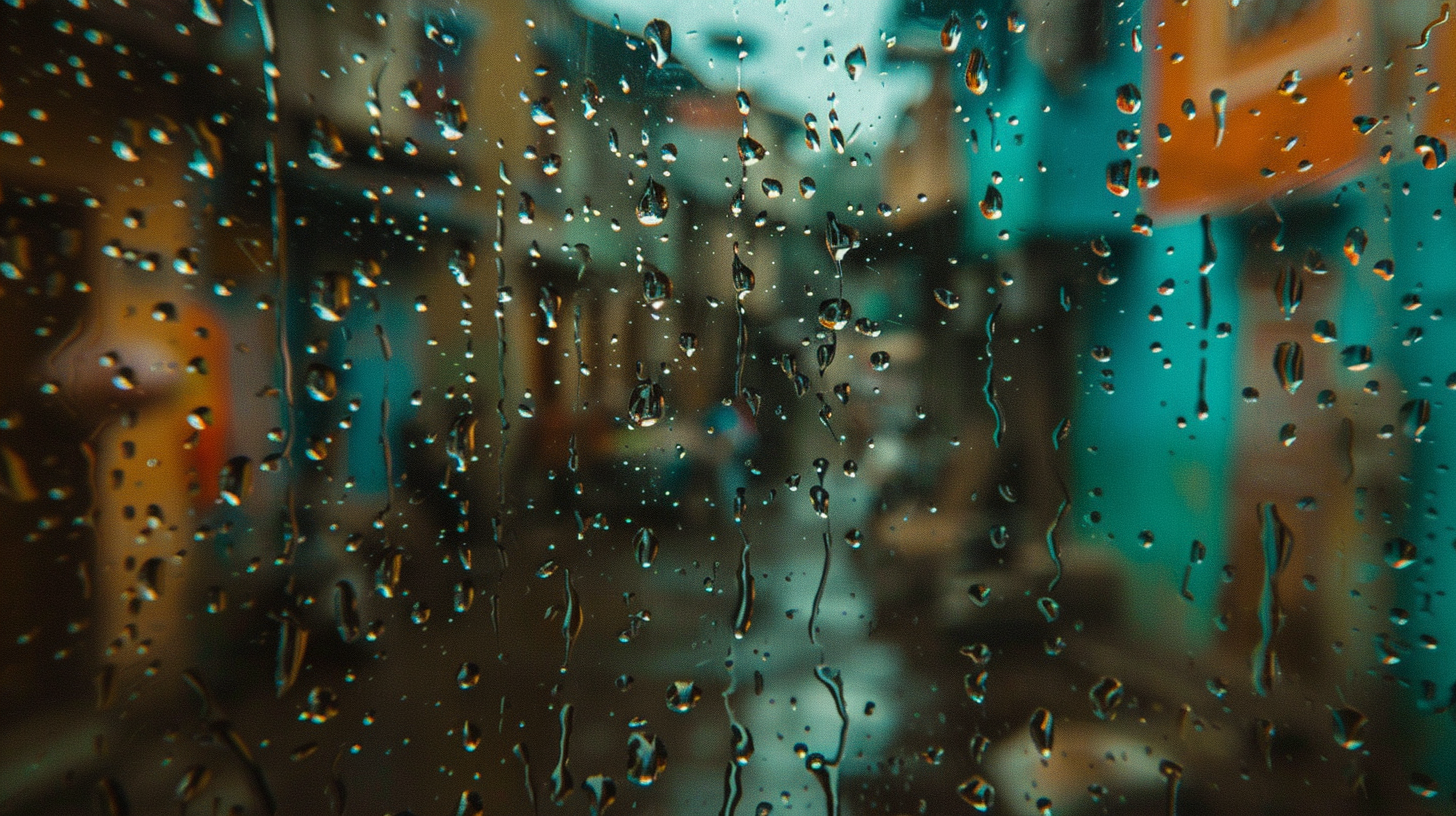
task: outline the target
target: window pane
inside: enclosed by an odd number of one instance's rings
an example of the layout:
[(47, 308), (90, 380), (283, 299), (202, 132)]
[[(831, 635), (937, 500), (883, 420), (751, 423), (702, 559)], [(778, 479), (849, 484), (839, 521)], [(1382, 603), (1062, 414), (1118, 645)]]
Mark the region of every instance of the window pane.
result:
[(1447, 3), (1350, 0), (926, 2), (479, 0), (8, 0), (0, 5), (0, 330), (13, 351), (0, 361), (0, 528), (8, 544), (0, 810), (21, 813), (516, 813), (546, 809), (662, 813), (1449, 813), (1456, 669), (1443, 655), (1452, 555), (1444, 392), (1456, 386), (1449, 349), (1453, 105), (1443, 75), (1456, 61)]

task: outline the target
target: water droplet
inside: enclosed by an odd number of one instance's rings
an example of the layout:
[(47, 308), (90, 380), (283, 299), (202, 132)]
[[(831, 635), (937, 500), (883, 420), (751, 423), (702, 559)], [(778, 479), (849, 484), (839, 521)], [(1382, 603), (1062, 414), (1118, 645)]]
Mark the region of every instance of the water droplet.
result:
[(137, 586), (138, 596), (145, 601), (155, 601), (160, 598), (163, 587), (163, 572), (164, 562), (161, 557), (151, 557), (141, 564), (137, 571), (138, 582)]
[(1352, 266), (1358, 265), (1362, 254), (1368, 243), (1368, 237), (1363, 229), (1357, 226), (1350, 229), (1347, 234), (1343, 247), (1344, 253)]
[(852, 227), (840, 224), (832, 213), (826, 213), (826, 223), (825, 238), (826, 246), (833, 260), (839, 262), (843, 260), (851, 250), (858, 248), (860, 244), (858, 231)]
[(480, 744), (482, 737), (482, 732), (479, 726), (467, 719), (463, 723), (461, 728), (462, 746), (466, 752), (473, 752), (477, 750)]
[(251, 460), (245, 456), (237, 456), (225, 463), (220, 471), (219, 480), (220, 497), (228, 504), (235, 507), (241, 505), (243, 499), (251, 490)]
[(832, 339), (819, 345), (816, 350), (816, 355), (820, 377), (822, 377), (834, 360), (837, 348), (837, 343)]
[(946, 53), (951, 53), (956, 50), (960, 41), (962, 31), (960, 18), (956, 11), (951, 11), (940, 33), (940, 40), (942, 48)]
[(1116, 92), (1116, 105), (1118, 110), (1125, 114), (1135, 114), (1140, 110), (1142, 103), (1141, 93), (1136, 84), (1128, 83), (1117, 87)]
[(1278, 438), (1281, 444), (1287, 447), (1291, 446), (1296, 441), (1297, 435), (1297, 428), (1295, 423), (1286, 423), (1280, 427)]
[(1033, 713), (1029, 721), (1029, 728), (1031, 739), (1035, 748), (1044, 760), (1049, 759), (1053, 752), (1054, 720), (1052, 713), (1047, 708), (1038, 708)]
[(1413, 440), (1421, 441), (1431, 416), (1431, 404), (1429, 400), (1422, 398), (1406, 402), (1400, 409), (1400, 416), (1405, 435)]
[(1410, 777), (1409, 788), (1416, 795), (1422, 798), (1431, 799), (1439, 795), (1439, 789), (1435, 780), (1427, 774), (1417, 772), (1413, 772)]
[(865, 49), (862, 45), (858, 45), (845, 57), (844, 64), (846, 69), (851, 80), (857, 80), (859, 76), (866, 68), (867, 62)]
[(637, 562), (642, 568), (649, 568), (656, 559), (659, 548), (659, 540), (653, 529), (649, 527), (641, 527), (634, 538), (634, 551)]
[(197, 797), (208, 785), (212, 778), (212, 771), (205, 766), (198, 765), (189, 768), (178, 782), (174, 790), (174, 795), (177, 800), (185, 805)]
[(643, 279), (643, 301), (654, 311), (658, 311), (672, 298), (673, 286), (671, 278), (652, 264), (644, 262), (641, 264)]
[(1302, 384), (1304, 371), (1302, 347), (1296, 342), (1281, 342), (1276, 348), (1273, 363), (1274, 370), (1281, 386), (1290, 394), (1294, 394)]
[(665, 411), (665, 400), (661, 386), (656, 382), (641, 378), (632, 390), (628, 408), (628, 420), (636, 427), (644, 428), (654, 426), (663, 418)]
[(847, 300), (840, 298), (826, 299), (820, 304), (818, 317), (819, 323), (823, 328), (835, 331), (843, 330), (849, 323), (852, 313), (852, 307)]
[(1116, 196), (1123, 197), (1129, 195), (1132, 170), (1132, 162), (1126, 158), (1108, 163), (1106, 174), (1106, 185), (1108, 190)]
[(580, 786), (587, 796), (589, 816), (599, 816), (616, 801), (616, 786), (612, 778), (600, 774), (596, 774), (586, 778)]
[(1448, 154), (1446, 142), (1436, 136), (1424, 135), (1419, 135), (1415, 138), (1414, 147), (1416, 154), (1420, 157), (1423, 167), (1428, 170), (1438, 169), (1444, 166), (1447, 161)]
[(275, 687), (277, 696), (281, 698), (295, 683), (304, 663), (309, 632), (290, 616), (283, 616), (278, 619), (279, 629), (275, 666)]
[(663, 224), (669, 209), (669, 199), (666, 190), (653, 179), (649, 178), (645, 185), (643, 194), (638, 202), (636, 212), (638, 221), (644, 226), (657, 226)]
[(671, 26), (663, 19), (653, 18), (644, 29), (644, 38), (647, 44), (649, 56), (656, 68), (663, 68), (671, 55), (672, 43), (672, 33)]
[(675, 681), (668, 687), (666, 701), (668, 709), (677, 713), (687, 713), (695, 707), (701, 698), (703, 692), (695, 683), (689, 680)]
[(337, 631), (344, 642), (349, 643), (357, 639), (360, 633), (361, 626), (356, 593), (353, 584), (347, 580), (341, 580), (336, 584), (334, 596), (334, 608)]
[(315, 280), (311, 288), (310, 297), (310, 305), (314, 313), (319, 319), (329, 322), (341, 322), (347, 313), (351, 303), (350, 278), (340, 273), (330, 272)]
[(737, 140), (737, 150), (741, 163), (745, 166), (751, 166), (763, 159), (767, 154), (766, 148), (754, 138), (745, 134)]
[(1373, 351), (1369, 345), (1351, 345), (1341, 350), (1341, 363), (1350, 371), (1362, 371), (1368, 369), (1373, 363)]
[(1291, 319), (1301, 302), (1303, 297), (1304, 285), (1300, 271), (1296, 267), (1290, 266), (1280, 271), (1277, 277), (1275, 285), (1275, 294), (1281, 312), (1285, 320)]
[(425, 21), (425, 32), (427, 39), (451, 54), (459, 54), (462, 43), (460, 38), (452, 31), (446, 28), (444, 20), (439, 15), (429, 15)]
[(1089, 691), (1089, 697), (1093, 705), (1094, 714), (1101, 720), (1115, 720), (1116, 710), (1120, 705), (1123, 697), (1123, 685), (1118, 679), (1108, 676), (1103, 676)]
[(735, 241), (734, 250), (734, 255), (732, 263), (732, 277), (737, 297), (741, 300), (755, 288), (755, 276), (753, 270), (741, 261), (738, 251), (738, 246)]
[(298, 720), (318, 724), (325, 723), (339, 713), (338, 696), (330, 689), (320, 686), (316, 686), (310, 690), (306, 700), (306, 707), (298, 716)]
[(1001, 193), (995, 185), (988, 185), (984, 196), (979, 205), (980, 212), (987, 220), (995, 220), (1001, 218), (1003, 213), (1003, 198)]
[(1408, 540), (1400, 537), (1396, 537), (1386, 541), (1383, 546), (1385, 563), (1394, 569), (1398, 570), (1407, 568), (1416, 562), (1418, 558), (1418, 551), (1416, 545)]
[(449, 141), (455, 141), (463, 138), (468, 122), (468, 118), (463, 103), (457, 100), (452, 100), (435, 114), (436, 125), (442, 137)]
[(983, 778), (979, 776), (974, 776), (957, 786), (957, 793), (965, 802), (978, 812), (986, 812), (990, 810), (994, 803), (995, 788)]
[(965, 73), (965, 82), (969, 91), (976, 95), (983, 95), (989, 87), (989, 64), (985, 54), (980, 48), (973, 48), (968, 58)]
[(466, 411), (457, 415), (452, 425), (446, 446), (446, 454), (454, 464), (456, 472), (465, 473), (474, 456), (476, 419), (473, 412)]
[(339, 130), (328, 118), (320, 116), (316, 119), (310, 134), (307, 150), (308, 157), (321, 169), (332, 170), (342, 167), (347, 156)]
[(382, 598), (395, 598), (398, 594), (403, 562), (403, 553), (397, 549), (384, 553), (376, 567), (374, 579), (374, 589)]
[(827, 490), (820, 485), (813, 485), (810, 489), (809, 494), (814, 512), (821, 518), (828, 518), (829, 508), (829, 494)]
[(555, 124), (557, 120), (554, 111), (554, 106), (548, 96), (531, 102), (529, 115), (533, 122), (540, 127), (549, 127)]
[(1335, 743), (1348, 750), (1355, 751), (1365, 744), (1361, 733), (1368, 720), (1362, 713), (1352, 707), (1330, 708), (1333, 720), (1333, 735)]
[(313, 399), (320, 402), (326, 402), (336, 398), (338, 391), (337, 376), (333, 369), (321, 363), (312, 363), (306, 370), (304, 379), (305, 391)]
[(1210, 97), (1215, 127), (1215, 147), (1220, 146), (1225, 136), (1226, 123), (1227, 93), (1221, 89), (1215, 89), (1210, 92)]
[(662, 740), (650, 732), (635, 730), (628, 735), (628, 778), (637, 785), (648, 786), (654, 783), (665, 769), (667, 762), (667, 751)]

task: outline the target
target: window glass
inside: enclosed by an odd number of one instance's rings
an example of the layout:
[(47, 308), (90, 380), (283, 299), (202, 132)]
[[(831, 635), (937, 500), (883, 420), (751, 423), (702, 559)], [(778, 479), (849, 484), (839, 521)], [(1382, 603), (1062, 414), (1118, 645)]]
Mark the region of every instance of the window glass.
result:
[(2, 0), (0, 11), (0, 372), (0, 524), (10, 561), (1, 575), (0, 811), (18, 813), (408, 814), (583, 813), (1450, 813), (1456, 689), (1445, 574), (1455, 571), (1445, 393), (1455, 387), (1450, 166), (1456, 26), (1437, 0), (991, 0), (978, 6), (935, 0), (643, 0)]

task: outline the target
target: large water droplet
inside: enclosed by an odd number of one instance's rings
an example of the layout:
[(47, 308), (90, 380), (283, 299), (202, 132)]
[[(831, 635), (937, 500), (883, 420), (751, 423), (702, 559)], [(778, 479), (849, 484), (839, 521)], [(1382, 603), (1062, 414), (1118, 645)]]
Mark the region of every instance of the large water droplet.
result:
[(671, 26), (663, 19), (653, 18), (644, 29), (644, 38), (647, 44), (649, 55), (655, 67), (660, 68), (664, 67), (671, 55), (672, 45), (672, 33)]
[(304, 381), (306, 393), (313, 399), (320, 402), (326, 402), (335, 398), (338, 392), (337, 375), (331, 367), (321, 363), (311, 363), (306, 370)]
[(1128, 83), (1118, 87), (1116, 91), (1116, 105), (1119, 111), (1129, 115), (1138, 113), (1142, 104), (1142, 97), (1139, 89), (1136, 84)]
[(636, 729), (628, 735), (628, 778), (637, 785), (648, 786), (657, 781), (667, 764), (667, 751), (662, 740), (654, 734)]
[(762, 160), (767, 154), (766, 148), (754, 138), (745, 134), (738, 139), (737, 146), (738, 153), (741, 163), (745, 166), (750, 166)]
[(978, 812), (986, 812), (990, 810), (994, 803), (995, 788), (983, 778), (979, 776), (974, 776), (957, 786), (957, 793), (965, 802)]
[(671, 278), (654, 265), (642, 262), (643, 298), (645, 303), (654, 311), (658, 311), (672, 298), (673, 286)]
[(678, 713), (687, 713), (695, 707), (702, 697), (702, 690), (691, 680), (680, 680), (672, 683), (667, 690), (666, 703), (669, 710)]
[(250, 457), (238, 456), (228, 461), (220, 470), (219, 479), (220, 496), (228, 504), (235, 507), (240, 505), (243, 499), (250, 491), (252, 470)]
[(858, 45), (845, 57), (844, 64), (851, 80), (857, 80), (862, 72), (866, 69), (867, 61), (865, 49), (862, 45)]
[(452, 100), (436, 113), (435, 120), (442, 137), (450, 141), (455, 141), (463, 138), (468, 122), (468, 118), (463, 104), (457, 100)]
[(323, 169), (332, 170), (342, 167), (347, 156), (339, 130), (328, 118), (320, 116), (316, 119), (310, 134), (307, 150), (308, 155), (315, 165)]
[(659, 549), (659, 540), (653, 529), (649, 527), (641, 527), (634, 538), (634, 551), (637, 562), (642, 568), (649, 568), (656, 559)]
[(981, 48), (973, 48), (968, 57), (965, 74), (965, 82), (968, 89), (975, 95), (983, 95), (989, 87), (989, 63)]
[(1280, 384), (1288, 393), (1292, 394), (1296, 392), (1302, 383), (1304, 370), (1302, 348), (1298, 342), (1281, 342), (1276, 348), (1273, 360), (1273, 367)]
[(1108, 720), (1114, 719), (1123, 696), (1123, 685), (1117, 678), (1105, 676), (1089, 690), (1089, 697), (1093, 705), (1094, 713), (1099, 719)]
[(1106, 174), (1106, 185), (1108, 190), (1116, 196), (1123, 197), (1129, 195), (1132, 172), (1132, 162), (1128, 159), (1121, 159), (1108, 164)]
[(1447, 144), (1439, 137), (1427, 135), (1419, 135), (1415, 138), (1414, 147), (1416, 154), (1420, 157), (1423, 167), (1428, 170), (1439, 169), (1446, 164), (1448, 156)]
[(960, 17), (955, 11), (951, 11), (940, 33), (941, 46), (946, 53), (951, 53), (956, 50), (960, 41), (962, 31)]
[(1048, 759), (1052, 756), (1054, 733), (1054, 719), (1052, 714), (1047, 708), (1038, 708), (1033, 713), (1029, 721), (1029, 730), (1033, 745), (1043, 759)]
[(841, 224), (832, 213), (826, 213), (826, 225), (825, 236), (826, 246), (832, 258), (837, 262), (842, 261), (851, 250), (858, 248), (860, 244), (858, 231), (850, 226)]
[(356, 593), (353, 584), (347, 580), (341, 580), (336, 583), (334, 598), (334, 604), (336, 627), (342, 640), (347, 643), (352, 642), (357, 639), (360, 633), (361, 626)]
[(638, 220), (642, 225), (651, 227), (661, 225), (664, 221), (669, 209), (669, 199), (666, 190), (653, 179), (649, 178), (645, 184), (644, 191), (637, 205), (636, 214)]
[(1361, 734), (1367, 722), (1366, 716), (1356, 709), (1349, 707), (1331, 708), (1333, 723), (1333, 736), (1335, 743), (1348, 750), (1355, 751), (1365, 744)]
[(640, 380), (633, 388), (629, 401), (628, 414), (629, 421), (636, 427), (644, 428), (654, 426), (663, 418), (665, 410), (665, 400), (661, 386), (652, 380)]
[(1001, 218), (1003, 213), (1003, 197), (996, 185), (988, 185), (984, 196), (979, 205), (980, 212), (986, 218), (992, 220)]
[(848, 300), (840, 298), (832, 298), (824, 301), (820, 304), (818, 318), (820, 325), (826, 329), (836, 331), (843, 330), (849, 323), (852, 313), (852, 308)]

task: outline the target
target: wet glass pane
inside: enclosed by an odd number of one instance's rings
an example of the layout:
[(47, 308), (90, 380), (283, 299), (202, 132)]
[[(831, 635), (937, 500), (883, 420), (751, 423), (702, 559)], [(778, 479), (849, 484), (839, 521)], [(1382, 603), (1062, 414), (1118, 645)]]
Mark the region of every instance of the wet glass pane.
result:
[(0, 813), (135, 814), (807, 813), (1426, 813), (1456, 808), (1456, 665), (1448, 658), (1453, 554), (1445, 392), (1455, 388), (1452, 255), (1455, 22), (1437, 0), (1162, 0), (605, 2), (585, 0), (2, 0), (0, 110), (0, 526), (9, 559), (1, 577)]

